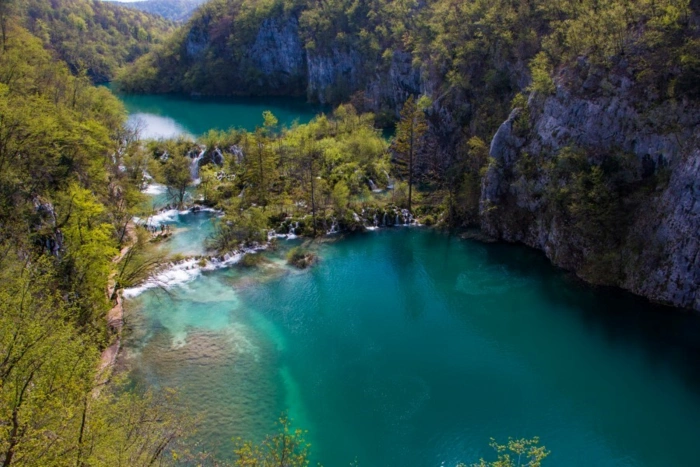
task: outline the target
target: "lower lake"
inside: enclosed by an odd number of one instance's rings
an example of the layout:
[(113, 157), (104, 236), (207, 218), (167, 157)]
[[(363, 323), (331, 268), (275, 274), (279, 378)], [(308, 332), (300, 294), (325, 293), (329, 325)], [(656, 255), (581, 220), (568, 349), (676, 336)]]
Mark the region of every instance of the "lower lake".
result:
[(202, 271), (193, 263), (183, 278), (175, 274), (167, 294), (153, 288), (127, 299), (129, 331), (125, 355), (135, 378), (154, 387), (176, 387), (192, 410), (203, 417), (203, 427), (195, 436), (200, 449), (231, 459), (234, 437), (259, 440), (276, 429), (275, 421), (286, 411), (296, 426), (307, 429), (315, 460), (326, 466), (347, 466), (356, 459), (360, 466), (452, 466), (490, 455), (489, 438), (539, 437), (552, 453), (545, 466), (697, 466), (693, 443), (700, 435), (700, 321), (697, 315), (659, 307), (617, 291), (592, 289), (551, 266), (539, 252), (517, 246), (479, 243), (420, 228), (399, 228), (376, 231), (314, 245), (321, 262), (310, 270), (298, 271), (284, 264), (284, 249), (299, 241), (282, 240), (281, 251), (261, 253), (268, 259), (259, 267)]

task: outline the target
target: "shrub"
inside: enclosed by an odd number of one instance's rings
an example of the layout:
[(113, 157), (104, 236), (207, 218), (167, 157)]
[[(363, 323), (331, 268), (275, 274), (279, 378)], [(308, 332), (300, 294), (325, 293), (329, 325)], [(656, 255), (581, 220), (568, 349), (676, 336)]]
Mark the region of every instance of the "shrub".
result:
[(312, 265), (317, 259), (317, 255), (314, 253), (300, 247), (293, 247), (287, 254), (287, 262), (291, 265), (300, 269), (305, 269)]

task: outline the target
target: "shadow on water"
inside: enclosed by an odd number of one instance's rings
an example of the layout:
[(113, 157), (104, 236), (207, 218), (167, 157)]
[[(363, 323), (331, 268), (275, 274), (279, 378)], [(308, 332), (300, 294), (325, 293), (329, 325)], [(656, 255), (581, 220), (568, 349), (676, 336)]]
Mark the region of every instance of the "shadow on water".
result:
[(481, 248), (488, 263), (501, 266), (510, 276), (534, 279), (528, 282), (528, 287), (533, 287), (552, 304), (551, 309), (560, 310), (576, 318), (587, 332), (604, 336), (606, 343), (614, 347), (634, 347), (643, 353), (650, 366), (657, 367), (668, 366), (669, 362), (693, 391), (700, 393), (700, 315), (695, 312), (653, 303), (646, 299), (623, 290), (609, 287), (595, 286), (585, 283), (571, 273), (553, 266), (543, 253), (525, 246), (501, 243), (485, 244), (472, 240), (465, 240), (452, 236), (449, 242), (435, 241), (444, 245), (443, 254), (446, 262), (450, 259), (451, 242), (464, 242), (467, 247)]

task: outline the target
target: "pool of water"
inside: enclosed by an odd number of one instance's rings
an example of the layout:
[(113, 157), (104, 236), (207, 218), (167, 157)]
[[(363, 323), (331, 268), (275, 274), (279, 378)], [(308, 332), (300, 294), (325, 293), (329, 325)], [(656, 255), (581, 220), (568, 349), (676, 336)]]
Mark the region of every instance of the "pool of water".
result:
[(287, 97), (232, 97), (228, 98), (194, 97), (179, 95), (131, 95), (118, 93), (117, 95), (124, 104), (129, 114), (129, 123), (140, 128), (142, 137), (148, 139), (169, 138), (181, 135), (198, 136), (207, 132), (211, 129), (226, 130), (231, 128), (253, 130), (262, 124), (262, 113), (268, 109), (278, 118), (280, 125), (291, 126), (293, 122), (306, 123), (319, 113), (330, 111), (328, 107), (309, 104), (304, 99)]
[(346, 466), (355, 459), (363, 466), (454, 466), (460, 461), (469, 463), (489, 454), (488, 438), (539, 437), (552, 453), (545, 466), (688, 466), (698, 464), (693, 445), (700, 435), (700, 322), (697, 315), (656, 307), (623, 293), (589, 288), (553, 267), (537, 252), (516, 246), (478, 243), (419, 228), (378, 230), (315, 246), (321, 259), (317, 267), (301, 272), (285, 266), (282, 252), (268, 252), (262, 266), (252, 270), (239, 267), (191, 274), (192, 280), (171, 287), (168, 294), (153, 288), (126, 301), (131, 331), (126, 341), (126, 357), (135, 378), (151, 385), (177, 387), (187, 404), (206, 421), (196, 438), (199, 448), (230, 459), (235, 436), (258, 440), (274, 429), (280, 412), (287, 411), (297, 426), (308, 429), (315, 460), (326, 466)]

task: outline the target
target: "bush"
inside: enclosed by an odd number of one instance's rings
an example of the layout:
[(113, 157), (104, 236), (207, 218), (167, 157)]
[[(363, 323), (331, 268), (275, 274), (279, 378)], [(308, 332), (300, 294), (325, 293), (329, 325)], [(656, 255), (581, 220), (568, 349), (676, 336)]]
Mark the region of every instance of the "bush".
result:
[(290, 250), (287, 254), (287, 262), (291, 265), (300, 269), (305, 269), (312, 265), (317, 259), (317, 255), (314, 253), (300, 247), (295, 247)]
[(544, 95), (548, 95), (554, 93), (555, 89), (554, 83), (551, 77), (552, 71), (552, 67), (546, 52), (540, 52), (530, 61), (530, 69), (532, 77), (532, 81), (529, 90), (540, 93)]
[(260, 254), (252, 253), (245, 253), (241, 259), (238, 264), (242, 267), (246, 268), (250, 268), (258, 266), (263, 260), (263, 258)]

